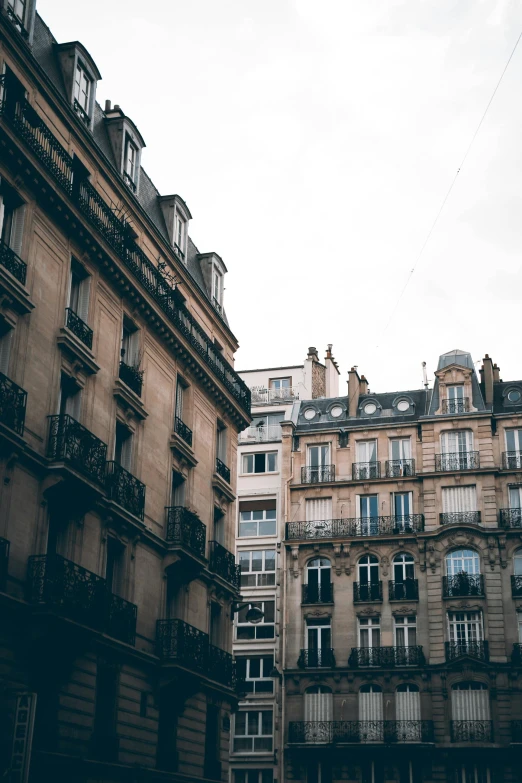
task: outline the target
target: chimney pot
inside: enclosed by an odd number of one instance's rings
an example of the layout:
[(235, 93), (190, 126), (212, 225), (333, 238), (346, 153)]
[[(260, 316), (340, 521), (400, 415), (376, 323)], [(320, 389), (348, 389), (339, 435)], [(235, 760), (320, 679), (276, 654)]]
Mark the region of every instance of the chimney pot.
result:
[(111, 111), (111, 100), (106, 99), (108, 100), (105, 101), (105, 111), (106, 113)]
[(119, 105), (117, 104), (114, 105), (114, 109), (115, 111), (119, 111), (121, 110)]

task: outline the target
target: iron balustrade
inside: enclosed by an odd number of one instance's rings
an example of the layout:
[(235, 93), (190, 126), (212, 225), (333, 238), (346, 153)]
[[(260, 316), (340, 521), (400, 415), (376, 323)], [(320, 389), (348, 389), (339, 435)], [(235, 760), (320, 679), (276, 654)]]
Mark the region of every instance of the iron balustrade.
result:
[(507, 528), (522, 528), (522, 508), (511, 508), (509, 509), (500, 509), (500, 523), (502, 527)]
[(472, 574), (464, 571), (453, 575), (443, 577), (443, 597), (450, 597), (479, 596), (484, 596), (484, 578), (482, 574)]
[(455, 525), (470, 524), (479, 525), (481, 522), (481, 511), (468, 511), (464, 512), (444, 512), (439, 514), (440, 525), (457, 524)]
[(53, 462), (65, 462), (86, 476), (102, 484), (105, 482), (107, 445), (94, 435), (86, 428), (68, 414), (49, 416), (49, 436), (47, 452), (47, 457)]
[(334, 587), (332, 583), (312, 585), (302, 585), (302, 604), (310, 604), (333, 603), (333, 593)]
[(480, 468), (479, 451), (470, 451), (468, 452), (449, 453), (435, 454), (435, 471), (438, 472), (473, 470)]
[(522, 575), (511, 575), (511, 579), (512, 597), (522, 597)]
[(408, 477), (415, 476), (415, 459), (396, 459), (394, 460), (387, 460), (385, 463), (385, 475), (389, 478)]
[(25, 286), (27, 270), (27, 266), (25, 262), (21, 260), (17, 254), (3, 242), (0, 242), (0, 265), (6, 269), (23, 285)]
[(206, 532), (206, 527), (196, 514), (181, 506), (166, 507), (166, 520), (167, 524), (166, 535), (166, 539), (168, 543), (183, 546), (201, 558), (205, 558)]
[(282, 440), (282, 432), (281, 427), (278, 423), (274, 425), (258, 426), (250, 426), (239, 434), (239, 438), (240, 442), (264, 442)]
[(515, 743), (522, 743), (522, 720), (511, 720), (511, 741)]
[(451, 742), (493, 742), (493, 723), (489, 720), (450, 720)]
[(430, 743), (434, 742), (433, 722), (425, 720), (403, 720), (399, 721), (390, 720), (386, 721), (305, 721), (301, 722), (291, 721), (289, 725), (289, 743), (304, 744), (360, 743), (373, 742), (396, 743)]
[(4, 591), (6, 586), (8, 570), (10, 543), (7, 539), (0, 537), (0, 591)]
[(503, 469), (508, 470), (522, 470), (522, 451), (510, 451), (502, 453), (502, 465)]
[(27, 598), (30, 603), (50, 608), (70, 619), (132, 645), (135, 643), (135, 635), (137, 606), (108, 591), (105, 579), (58, 554), (31, 556), (28, 561)]
[(348, 665), (353, 668), (366, 667), (370, 667), (393, 668), (397, 666), (423, 666), (425, 662), (422, 646), (416, 645), (411, 646), (387, 646), (365, 647), (356, 647), (352, 648), (348, 661)]
[(185, 254), (176, 242), (173, 243), (173, 248), (175, 251), (178, 257), (184, 262)]
[(27, 396), (27, 392), (20, 387), (2, 373), (0, 373), (0, 424), (4, 425), (18, 434), (23, 436), (25, 419)]
[(218, 458), (216, 458), (216, 473), (220, 476), (230, 485), (231, 476), (229, 467), (221, 460)]
[(156, 629), (156, 649), (158, 657), (163, 661), (174, 662), (191, 670), (206, 673), (208, 669), (208, 660), (209, 638), (207, 634), (189, 624), (177, 619), (157, 620)]
[(223, 313), (223, 309), (222, 306), (219, 302), (215, 297), (212, 297), (212, 303), (214, 308), (218, 313), (221, 317)]
[(251, 395), (251, 401), (252, 405), (265, 405), (270, 403), (285, 402), (290, 402), (299, 398), (299, 391), (298, 387), (267, 388), (263, 387), (253, 387), (250, 389)]
[(228, 652), (220, 648), (210, 644), (208, 654), (208, 676), (212, 679), (219, 682), (224, 685), (231, 688), (236, 686), (235, 668), (233, 656)]
[[(214, 343), (191, 314), (164, 272), (150, 261), (131, 236), (125, 219), (118, 217), (90, 183), (74, 173), (74, 160), (57, 140), (25, 98), (23, 87), (13, 75), (7, 74), (0, 78), (0, 114), (13, 128), (61, 187), (66, 194), (108, 243), (136, 278), (154, 299), (170, 321), (192, 345), (213, 373), (226, 388), (245, 412), (250, 415), (251, 395), (249, 389), (233, 368), (221, 355)], [(179, 248), (175, 248), (178, 257), (183, 258), (183, 254)]]
[(106, 464), (106, 487), (109, 498), (133, 515), (143, 521), (144, 517), (145, 497), (145, 485), (118, 463), (114, 461), (108, 461)]
[(382, 602), (382, 580), (374, 583), (362, 582), (353, 582), (353, 603), (370, 602)]
[(513, 643), (513, 649), (511, 658), (513, 663), (517, 665), (522, 665), (522, 643)]
[(135, 182), (127, 171), (123, 171), (123, 179), (126, 185), (130, 188), (133, 193), (136, 193), (137, 188)]
[(373, 536), (388, 535), (409, 534), (420, 532), (424, 529), (424, 516), (418, 513), (399, 517), (387, 516), (335, 519), (292, 522), (286, 524), (286, 539), (291, 540), (306, 540)]
[(73, 108), (76, 113), (85, 125), (89, 127), (90, 123), (90, 117), (84, 109), (80, 104), (76, 98), (75, 98), (73, 102)]
[(144, 373), (136, 367), (126, 364), (122, 359), (119, 366), (119, 377), (137, 396), (141, 397), (142, 391), (143, 377)]
[(376, 461), (370, 462), (357, 462), (352, 464), (352, 480), (363, 480), (377, 479), (381, 477), (381, 463)]
[(239, 591), (240, 585), (240, 566), (236, 565), (235, 556), (219, 543), (215, 541), (210, 541), (210, 562), (209, 566), (211, 571), (222, 578), (232, 586), (234, 590)]
[(443, 398), (442, 403), (441, 410), (443, 414), (459, 414), (466, 413), (470, 411), (470, 407), (469, 398), (463, 397), (464, 398), (444, 399)]
[(392, 601), (417, 600), (419, 596), (418, 589), (418, 580), (413, 578), (406, 578), (402, 581), (397, 581), (389, 580), (388, 584), (389, 600)]
[(182, 419), (177, 416), (175, 418), (175, 432), (190, 446), (192, 446), (192, 439), (193, 434), (191, 429), (182, 421)]
[(84, 344), (90, 349), (92, 349), (93, 335), (93, 330), (70, 308), (66, 308), (66, 327)]
[(301, 467), (301, 482), (308, 484), (326, 482), (331, 482), (335, 481), (335, 465), (325, 465), (318, 467)]
[(299, 668), (334, 668), (336, 665), (335, 657), (333, 648), (322, 648), (320, 649), (301, 649), (299, 658), (297, 664)]
[(483, 640), (460, 640), (458, 641), (449, 641), (445, 642), (446, 661), (452, 661), (467, 656), (484, 661), (489, 661), (489, 651), (488, 642)]
[(24, 39), (29, 39), (29, 34), (27, 30), (23, 25), (23, 21), (16, 13), (14, 9), (8, 4), (6, 7), (7, 16), (13, 24), (18, 30)]

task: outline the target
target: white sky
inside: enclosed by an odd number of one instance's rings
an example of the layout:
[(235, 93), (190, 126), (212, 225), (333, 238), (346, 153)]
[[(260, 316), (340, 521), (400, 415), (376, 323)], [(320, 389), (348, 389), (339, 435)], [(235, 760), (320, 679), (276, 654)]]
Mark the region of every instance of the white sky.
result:
[(108, 97), (135, 121), (147, 144), (141, 162), (162, 194), (179, 192), (192, 211), (191, 236), (201, 252), (218, 251), (228, 267), (224, 307), (241, 346), (235, 360), (238, 369), (294, 364), (304, 360), (309, 345), (317, 345), (321, 358), (329, 342), (341, 369), (341, 392), (351, 364), (367, 375), (373, 392), (421, 387), (421, 361), (426, 360), (431, 378), (439, 354), (455, 348), (469, 351), (477, 362), (487, 351), (500, 366), (503, 380), (521, 379), (522, 203), (522, 41), (518, 48), (419, 265), (390, 323), (394, 306), (522, 28), (521, 4), (516, 0), (218, 0), (91, 0), (87, 5), (69, 0), (37, 0), (38, 10), (59, 42), (80, 39), (103, 73), (97, 95), (102, 106)]

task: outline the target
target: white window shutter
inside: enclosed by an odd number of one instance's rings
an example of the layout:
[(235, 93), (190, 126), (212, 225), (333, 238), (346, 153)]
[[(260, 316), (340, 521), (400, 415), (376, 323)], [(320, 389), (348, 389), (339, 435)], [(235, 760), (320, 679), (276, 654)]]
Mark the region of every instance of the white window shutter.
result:
[(65, 413), (69, 415), (78, 422), (80, 417), (81, 396), (81, 392), (79, 391), (74, 394), (67, 397), (65, 407)]
[(359, 692), (359, 721), (383, 721), (383, 699), (382, 692)]
[(121, 453), (121, 466), (126, 470), (130, 472), (132, 465), (132, 435), (124, 440), (122, 444)]
[(9, 362), (13, 330), (9, 329), (0, 339), (0, 373), (1, 373), (7, 376), (9, 368)]
[(10, 247), (16, 254), (20, 256), (22, 248), (25, 213), (25, 204), (14, 210), (12, 220), (11, 236)]
[(89, 275), (81, 281), (79, 288), (78, 305), (78, 315), (84, 323), (88, 324), (89, 320), (89, 307), (90, 289), (91, 279)]
[(133, 367), (139, 367), (139, 331), (137, 330), (131, 334), (129, 342), (129, 356), (125, 357), (124, 361), (128, 364)]
[(306, 521), (320, 521), (332, 519), (332, 498), (320, 498), (316, 499), (306, 499)]
[(458, 512), (477, 511), (476, 486), (465, 486), (463, 487), (442, 488), (442, 509), (444, 513)]
[(395, 695), (396, 697), (396, 715), (398, 721), (420, 721), (421, 717), (420, 698), (420, 692), (404, 691), (397, 691)]
[(184, 390), (182, 386), (178, 379), (176, 390), (176, 406), (175, 413), (176, 417), (182, 420), (183, 416), (183, 394)]

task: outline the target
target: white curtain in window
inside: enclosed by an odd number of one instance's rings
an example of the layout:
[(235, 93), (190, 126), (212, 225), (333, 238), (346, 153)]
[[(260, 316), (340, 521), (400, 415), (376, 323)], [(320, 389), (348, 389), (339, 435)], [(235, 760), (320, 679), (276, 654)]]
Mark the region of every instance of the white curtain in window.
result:
[(383, 699), (382, 692), (359, 692), (359, 720), (364, 721), (383, 721)]
[(466, 689), (454, 689), (452, 692), (452, 719), (458, 721), (490, 720), (489, 699), (489, 693), (487, 689), (476, 690)]
[(332, 519), (332, 498), (319, 498), (317, 499), (310, 499), (306, 500), (306, 521), (318, 521)]
[(476, 486), (458, 486), (460, 487), (442, 488), (442, 508), (444, 513), (476, 511), (477, 507)]
[(90, 276), (86, 276), (81, 282), (79, 286), (78, 299), (78, 309), (77, 314), (85, 324), (89, 322), (89, 306), (90, 288), (91, 280)]
[(333, 697), (331, 692), (319, 692), (317, 693), (305, 693), (305, 721), (333, 721)]
[(17, 255), (21, 254), (22, 247), (25, 211), (25, 204), (24, 204), (13, 211), (11, 232), (10, 247)]
[(13, 330), (9, 329), (4, 335), (0, 336), (0, 373), (8, 376), (9, 363)]
[(396, 716), (398, 721), (417, 721), (421, 720), (420, 695), (419, 691), (396, 691)]

